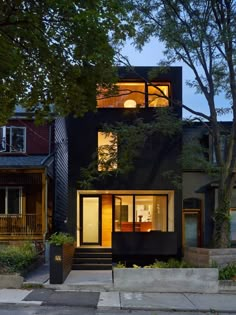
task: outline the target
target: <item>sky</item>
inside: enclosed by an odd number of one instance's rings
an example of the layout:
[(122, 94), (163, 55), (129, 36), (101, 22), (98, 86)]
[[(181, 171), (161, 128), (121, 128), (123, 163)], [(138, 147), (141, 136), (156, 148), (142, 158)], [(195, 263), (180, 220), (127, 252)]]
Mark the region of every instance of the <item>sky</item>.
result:
[[(156, 39), (152, 39), (149, 43), (145, 45), (142, 51), (140, 52), (135, 49), (130, 41), (127, 42), (122, 51), (123, 55), (128, 57), (130, 64), (134, 66), (157, 66), (159, 61), (164, 58), (162, 51), (164, 50), (164, 46), (162, 44), (158, 43)], [(186, 84), (186, 80), (193, 79), (193, 75), (191, 70), (183, 63), (176, 63), (172, 66), (182, 66), (183, 76), (183, 104), (187, 105), (193, 109), (204, 113), (209, 114), (208, 106), (206, 101), (203, 95), (196, 94), (194, 89), (187, 86)], [(220, 116), (218, 120), (227, 121), (232, 120), (232, 117), (229, 113), (228, 115)], [(224, 97), (218, 97), (216, 101), (217, 101), (217, 106), (222, 107), (221, 103), (225, 103)], [(183, 118), (192, 117), (194, 116), (183, 109)]]

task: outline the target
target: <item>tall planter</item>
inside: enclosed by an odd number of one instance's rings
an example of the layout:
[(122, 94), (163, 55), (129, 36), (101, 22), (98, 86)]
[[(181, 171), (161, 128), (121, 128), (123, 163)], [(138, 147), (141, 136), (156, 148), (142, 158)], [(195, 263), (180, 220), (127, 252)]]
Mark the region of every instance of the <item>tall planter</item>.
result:
[(53, 284), (62, 284), (65, 280), (71, 270), (73, 257), (74, 253), (74, 244), (64, 244), (60, 245), (50, 244), (50, 283)]

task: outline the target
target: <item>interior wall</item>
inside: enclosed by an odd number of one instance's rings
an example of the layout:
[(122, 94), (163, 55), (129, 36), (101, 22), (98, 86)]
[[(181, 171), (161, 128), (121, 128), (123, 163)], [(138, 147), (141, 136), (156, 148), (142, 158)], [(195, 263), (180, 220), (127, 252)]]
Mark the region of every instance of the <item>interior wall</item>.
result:
[(112, 226), (112, 195), (102, 195), (102, 246), (107, 247), (111, 247)]

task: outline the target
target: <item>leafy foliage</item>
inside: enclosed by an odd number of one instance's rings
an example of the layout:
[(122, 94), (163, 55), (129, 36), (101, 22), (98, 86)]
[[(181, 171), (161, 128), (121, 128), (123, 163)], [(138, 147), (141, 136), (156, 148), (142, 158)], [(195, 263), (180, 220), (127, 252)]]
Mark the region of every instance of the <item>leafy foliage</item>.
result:
[(0, 122), (5, 122), (13, 112), (16, 105), (20, 105), (28, 111), (32, 111), (38, 119), (46, 116), (50, 116), (52, 112), (61, 115), (72, 113), (79, 116), (86, 111), (95, 109), (96, 101), (97, 85), (109, 87), (114, 80), (114, 75), (115, 48), (125, 39), (127, 34), (131, 35), (132, 29), (125, 20), (127, 14), (121, 1), (113, 0), (108, 2), (103, 0), (79, 1), (64, 0), (58, 1), (53, 0), (31, 1), (20, 1), (11, 0), (0, 2), (0, 55), (1, 59), (0, 72), (0, 103), (1, 107)]
[(58, 246), (65, 244), (73, 244), (74, 242), (74, 237), (67, 233), (59, 232), (55, 232), (57, 233), (52, 234), (49, 239), (49, 243)]
[[(109, 134), (111, 133), (117, 136), (111, 141), (110, 145), (99, 149), (98, 152), (94, 152), (91, 161), (87, 167), (81, 169), (81, 178), (79, 182), (80, 187), (84, 189), (92, 189), (93, 184), (111, 176), (125, 176), (135, 169), (135, 163), (141, 156), (142, 150), (149, 139), (153, 136), (159, 135), (169, 137), (171, 137), (177, 134), (181, 131), (182, 123), (171, 111), (171, 109), (165, 108), (158, 108), (151, 122), (146, 122), (141, 118), (132, 116), (132, 119), (126, 121), (118, 122), (114, 124), (104, 124), (103, 129), (104, 133)], [(118, 163), (118, 166), (115, 170), (112, 166)], [(98, 156), (99, 158), (99, 168), (98, 167)], [(102, 169), (102, 173), (99, 169)]]
[(222, 280), (229, 280), (233, 278), (234, 277), (236, 277), (236, 263), (232, 263), (227, 265), (226, 266), (219, 269), (219, 279)]
[(0, 252), (0, 271), (6, 273), (12, 273), (17, 272), (19, 273), (23, 271), (28, 267), (35, 261), (37, 257), (37, 253), (33, 244), (29, 243), (26, 243), (21, 246), (7, 246), (1, 249)]
[[(188, 81), (188, 85), (204, 96), (209, 114), (192, 107), (191, 104), (176, 104), (185, 109), (196, 118), (209, 122), (209, 128), (212, 137), (218, 171), (219, 192), (217, 213), (214, 218), (216, 224), (214, 233), (215, 237), (215, 247), (229, 247), (229, 208), (224, 206), (230, 203), (233, 188), (236, 178), (235, 166), (236, 162), (236, 91), (235, 87), (236, 77), (235, 57), (236, 53), (236, 6), (234, 1), (199, 0), (195, 1), (183, 0), (127, 0), (131, 9), (131, 19), (136, 28), (134, 43), (139, 50), (153, 37), (165, 44), (165, 60), (160, 63), (165, 67), (175, 62), (184, 62), (192, 71), (195, 79)], [(219, 116), (230, 111), (233, 117), (232, 124), (228, 133), (228, 140), (225, 152), (221, 149), (221, 126), (218, 121)], [(224, 96), (224, 106), (218, 106), (216, 97), (220, 94)]]

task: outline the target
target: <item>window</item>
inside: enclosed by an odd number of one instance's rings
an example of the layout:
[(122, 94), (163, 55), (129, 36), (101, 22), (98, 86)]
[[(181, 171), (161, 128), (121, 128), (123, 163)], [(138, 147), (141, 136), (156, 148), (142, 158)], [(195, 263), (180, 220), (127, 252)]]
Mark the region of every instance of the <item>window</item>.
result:
[(169, 106), (169, 99), (167, 99), (169, 96), (169, 83), (162, 84), (158, 83), (153, 83), (149, 85), (143, 82), (123, 82), (116, 85), (117, 89), (112, 96), (101, 93), (100, 94), (97, 101), (97, 107), (100, 108), (143, 108), (147, 106), (152, 107), (164, 107)]
[(115, 231), (127, 232), (131, 232), (133, 231), (138, 232), (161, 231), (165, 232), (172, 231), (172, 227), (168, 227), (168, 222), (173, 221), (173, 218), (169, 218), (174, 215), (170, 213), (168, 215), (167, 195), (134, 195), (130, 196), (120, 195), (115, 195), (115, 221), (114, 223)]
[(231, 208), (230, 215), (231, 213), (231, 221), (230, 219), (231, 227), (231, 241), (236, 242), (236, 208)]
[[(226, 152), (228, 141), (229, 136), (227, 135), (221, 134), (220, 137), (220, 144), (219, 142), (220, 148), (220, 153), (222, 157), (223, 160), (227, 159), (226, 158)], [(215, 147), (213, 142), (212, 140), (213, 152), (213, 163), (216, 163), (216, 156)]]
[(3, 152), (26, 152), (26, 128), (24, 127), (16, 127), (10, 126), (12, 127), (1, 127), (0, 130), (0, 151)]
[(152, 83), (152, 85), (149, 85), (148, 88), (148, 106), (151, 107), (165, 107), (169, 106), (169, 86), (167, 85), (160, 85), (157, 83)]
[(101, 171), (111, 171), (117, 169), (117, 137), (118, 136), (113, 133), (105, 132), (98, 132), (98, 170)]
[(5, 188), (0, 188), (0, 215), (17, 215), (21, 213), (22, 211), (22, 188), (20, 187), (3, 187)]

